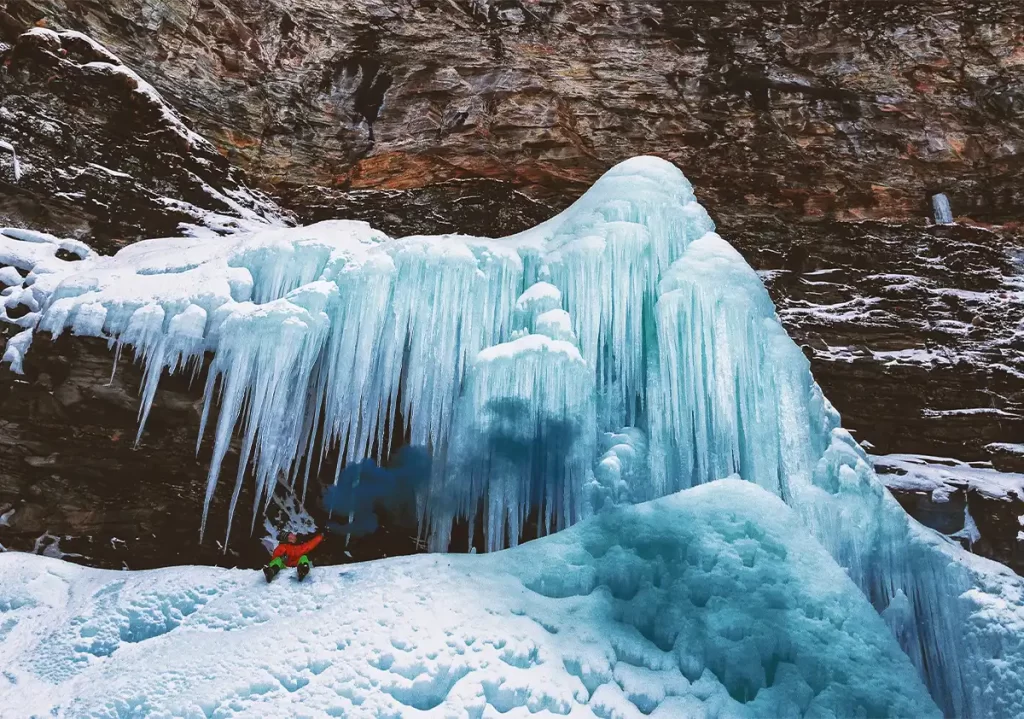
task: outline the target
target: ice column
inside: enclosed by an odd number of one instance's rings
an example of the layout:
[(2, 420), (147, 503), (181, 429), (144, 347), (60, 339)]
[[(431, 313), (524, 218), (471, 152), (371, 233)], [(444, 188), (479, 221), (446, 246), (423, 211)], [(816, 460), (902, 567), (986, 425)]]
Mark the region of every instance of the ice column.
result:
[(809, 474), (815, 447), (808, 412), (812, 399), (797, 373), (806, 370), (806, 361), (798, 350), (782, 364), (774, 363), (776, 345), (790, 342), (775, 317), (772, 303), (758, 277), (730, 245), (712, 232), (691, 244), (662, 280), (656, 309), (661, 389), (652, 399), (652, 439), (662, 464), (651, 468), (657, 494), (737, 474), (787, 499), (789, 477), (795, 473)]
[(953, 224), (954, 220), (948, 198), (944, 193), (940, 193), (932, 196), (932, 201), (935, 224)]
[[(579, 354), (565, 310), (549, 309), (560, 298), (554, 288), (533, 286), (517, 303), (520, 321), (556, 336), (530, 333), (479, 352), (467, 374), (464, 391), (459, 401), (448, 446), (435, 453), (433, 474), (425, 502), (425, 519), (431, 549), (443, 551), (449, 547), (453, 521), (467, 521), (471, 546), (479, 512), (483, 511), (484, 545), (488, 552), (516, 545), (531, 510), (535, 510), (540, 535), (574, 524), (584, 513), (584, 486), (590, 481), (596, 432), (593, 370)], [(535, 317), (527, 308), (531, 306), (540, 313)]]

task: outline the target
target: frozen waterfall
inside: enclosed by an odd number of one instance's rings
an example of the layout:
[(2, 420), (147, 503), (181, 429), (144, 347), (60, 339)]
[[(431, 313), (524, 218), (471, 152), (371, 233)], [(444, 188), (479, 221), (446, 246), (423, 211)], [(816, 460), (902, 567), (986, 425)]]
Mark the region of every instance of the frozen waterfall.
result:
[(950, 203), (947, 194), (939, 193), (932, 196), (933, 214), (935, 224), (953, 224), (954, 221)]
[(74, 264), (56, 258), (59, 240), (31, 233), (0, 230), (0, 262), (29, 271), (23, 282), (4, 291), (4, 306), (28, 305), (5, 356), (17, 369), (35, 329), (106, 337), (118, 351), (127, 344), (147, 367), (140, 414), (141, 434), (162, 373), (208, 369), (201, 434), (210, 423), (215, 437), (206, 504), (218, 488), (221, 463), (233, 437), (240, 436), (243, 458), (232, 487), (235, 500), (249, 473), (257, 484), (255, 516), (281, 481), (301, 491), (334, 449), (341, 464), (387, 457), (395, 430), (433, 455), (433, 475), (419, 497), (423, 532), (437, 551), (449, 548), (453, 522), (482, 527), (487, 550), (517, 544), (531, 516), (542, 533), (557, 531), (609, 505), (640, 502), (736, 473), (788, 502), (881, 613), (946, 713), (963, 716), (1024, 713), (1024, 676), (1006, 657), (1022, 658), (1021, 582), (994, 564), (977, 559), (907, 517), (878, 481), (867, 458), (814, 383), (807, 360), (786, 334), (757, 275), (721, 237), (678, 168), (656, 158), (635, 158), (611, 169), (570, 209), (529, 231), (499, 240), (461, 236), (390, 238), (362, 223), (342, 221), (221, 238), (151, 240), (128, 247), (112, 258), (89, 255)]

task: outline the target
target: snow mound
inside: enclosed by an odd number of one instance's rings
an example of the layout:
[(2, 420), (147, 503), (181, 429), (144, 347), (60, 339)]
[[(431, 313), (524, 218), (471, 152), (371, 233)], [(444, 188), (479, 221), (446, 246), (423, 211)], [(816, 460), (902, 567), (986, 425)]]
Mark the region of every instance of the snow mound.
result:
[(484, 555), (424, 555), (343, 567), (318, 568), (304, 585), (287, 573), (268, 587), (258, 571), (181, 568), (129, 573), (86, 569), (46, 558), (8, 553), (0, 556), (0, 704), (21, 713), (63, 717), (420, 717), (572, 716), (632, 719), (642, 717), (937, 717), (941, 715), (882, 621), (848, 578), (782, 502), (750, 483), (727, 479), (646, 504), (607, 512), (557, 535), (499, 553)]

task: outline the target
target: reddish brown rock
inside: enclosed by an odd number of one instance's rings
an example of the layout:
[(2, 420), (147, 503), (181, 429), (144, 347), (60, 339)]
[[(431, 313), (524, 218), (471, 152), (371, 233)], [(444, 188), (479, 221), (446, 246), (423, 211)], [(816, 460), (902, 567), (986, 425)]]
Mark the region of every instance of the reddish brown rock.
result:
[(979, 2), (679, 2), (675, 0), (539, 0), (415, 0), (398, 4), (369, 0), (224, 0), (217, 2), (125, 0), (116, 4), (65, 0), (10, 0), (3, 5), (2, 40), (37, 22), (86, 31), (107, 44), (176, 103), (233, 161), (251, 171), (265, 186), (287, 196), (298, 186), (410, 189), (456, 178), (481, 177), (506, 180), (535, 194), (563, 197), (581, 189), (608, 167), (629, 155), (657, 154), (676, 162), (693, 180), (701, 200), (717, 215), (771, 212), (835, 219), (926, 217), (929, 194), (948, 192), (955, 214), (992, 222), (1024, 216), (1024, 122), (1024, 8), (1014, 0)]

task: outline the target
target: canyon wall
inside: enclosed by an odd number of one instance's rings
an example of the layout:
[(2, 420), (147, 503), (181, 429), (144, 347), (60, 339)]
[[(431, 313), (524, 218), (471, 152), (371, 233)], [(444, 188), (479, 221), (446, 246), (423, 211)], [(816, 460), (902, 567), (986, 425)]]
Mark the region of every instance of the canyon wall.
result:
[(10, 43), (30, 24), (85, 31), (105, 44), (165, 94), (226, 156), (292, 205), (302, 207), (310, 189), (417, 188), (455, 178), (480, 177), (504, 180), (563, 205), (605, 169), (631, 155), (656, 154), (676, 162), (692, 180), (712, 215), (784, 213), (797, 217), (918, 218), (928, 215), (930, 193), (949, 192), (955, 214), (987, 222), (1020, 221), (1024, 204), (1024, 6), (1014, 0), (982, 2), (685, 2), (671, 0), (401, 0), (8, 0), (0, 3), (0, 39)]

